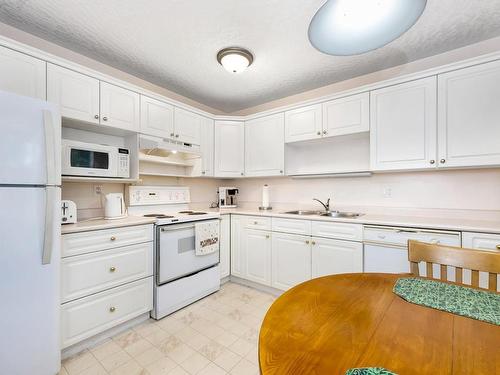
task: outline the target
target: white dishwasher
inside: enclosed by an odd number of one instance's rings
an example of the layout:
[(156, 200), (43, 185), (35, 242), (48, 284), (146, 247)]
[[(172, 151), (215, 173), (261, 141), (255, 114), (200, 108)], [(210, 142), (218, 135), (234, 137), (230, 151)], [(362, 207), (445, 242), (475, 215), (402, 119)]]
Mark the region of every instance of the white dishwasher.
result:
[(398, 227), (376, 226), (365, 225), (363, 233), (364, 253), (363, 268), (363, 272), (391, 273), (410, 273), (410, 264), (408, 260), (408, 240), (414, 240), (429, 243), (460, 247), (461, 245), (461, 232), (445, 231)]

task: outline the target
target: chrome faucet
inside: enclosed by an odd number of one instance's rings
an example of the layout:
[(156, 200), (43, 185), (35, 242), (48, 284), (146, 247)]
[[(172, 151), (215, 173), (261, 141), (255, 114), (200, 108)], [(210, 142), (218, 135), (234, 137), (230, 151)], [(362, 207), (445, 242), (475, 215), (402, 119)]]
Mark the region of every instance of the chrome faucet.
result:
[(327, 213), (330, 212), (330, 198), (327, 199), (326, 204), (321, 201), (321, 200), (314, 198), (312, 199), (320, 203), (325, 209), (325, 210)]

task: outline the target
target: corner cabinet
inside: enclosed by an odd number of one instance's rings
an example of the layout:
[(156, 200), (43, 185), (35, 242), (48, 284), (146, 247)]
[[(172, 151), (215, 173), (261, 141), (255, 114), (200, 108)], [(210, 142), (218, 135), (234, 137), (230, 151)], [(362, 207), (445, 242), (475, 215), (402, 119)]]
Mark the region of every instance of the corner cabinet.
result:
[(244, 152), (245, 142), (244, 123), (239, 121), (215, 121), (215, 132), (214, 169), (215, 177), (239, 177), (244, 176)]
[(439, 166), (448, 167), (489, 166), (500, 165), (500, 61), (492, 62), (454, 71), (439, 75), (438, 88), (438, 114), (438, 152)]
[(279, 176), (284, 174), (284, 113), (265, 117), (245, 122), (245, 176)]
[(4, 47), (0, 47), (0, 90), (14, 93), (20, 95), (46, 100), (46, 62), (25, 54)]
[(145, 96), (141, 95), (141, 111), (140, 132), (144, 134), (165, 138), (171, 138), (175, 136), (174, 131), (174, 107), (167, 103)]
[(371, 169), (376, 171), (393, 170), (427, 169), (436, 167), (436, 110), (437, 106), (436, 99), (436, 76), (371, 91), (371, 101), (370, 114), (371, 124), (370, 131)]

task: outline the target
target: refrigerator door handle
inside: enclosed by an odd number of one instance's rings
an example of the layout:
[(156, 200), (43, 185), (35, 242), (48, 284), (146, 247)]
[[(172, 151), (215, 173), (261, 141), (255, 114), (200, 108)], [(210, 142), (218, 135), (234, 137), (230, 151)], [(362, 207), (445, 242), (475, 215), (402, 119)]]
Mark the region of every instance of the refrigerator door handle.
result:
[(54, 221), (55, 221), (54, 202), (57, 198), (55, 195), (57, 194), (57, 188), (51, 187), (46, 187), (46, 199), (45, 222), (44, 237), (42, 257), (42, 265), (46, 265), (51, 263), (52, 250), (54, 245), (54, 232), (53, 228), (55, 224)]
[(55, 150), (56, 145), (55, 142), (55, 137), (53, 113), (49, 110), (43, 110), (43, 118), (45, 138), (46, 169), (47, 179), (47, 184), (51, 184), (59, 178), (56, 176), (57, 170), (56, 165), (57, 161), (56, 158), (57, 158)]

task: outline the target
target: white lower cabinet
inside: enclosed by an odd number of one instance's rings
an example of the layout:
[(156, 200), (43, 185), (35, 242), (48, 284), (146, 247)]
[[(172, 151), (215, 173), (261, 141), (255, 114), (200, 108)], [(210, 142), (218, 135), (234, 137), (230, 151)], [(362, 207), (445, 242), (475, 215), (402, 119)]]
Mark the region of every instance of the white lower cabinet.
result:
[(268, 217), (240, 215), (231, 214), (231, 275), (282, 290), (286, 290), (298, 284), (316, 277), (333, 274), (362, 272), (363, 262), (362, 225), (358, 224), (291, 219), (272, 217), (272, 226)]
[(153, 229), (151, 224), (65, 234), (62, 237), (61, 282), (61, 294), (62, 348), (68, 347), (136, 317), (151, 310), (153, 306)]
[(272, 282), (271, 286), (278, 289), (286, 290), (300, 283), (311, 279), (311, 237), (293, 234), (277, 233), (272, 233)]
[(219, 266), (221, 279), (226, 277), (230, 275), (230, 250), (231, 246), (230, 239), (230, 215), (222, 215), (220, 225), (220, 262)]
[(70, 302), (62, 305), (61, 309), (62, 331), (62, 347), (65, 348), (97, 334), (151, 310), (153, 306), (153, 281), (151, 277), (137, 281), (93, 295)]
[(347, 273), (355, 273), (363, 271), (363, 244), (359, 242), (338, 240), (313, 237), (312, 256), (312, 278), (334, 274)]

